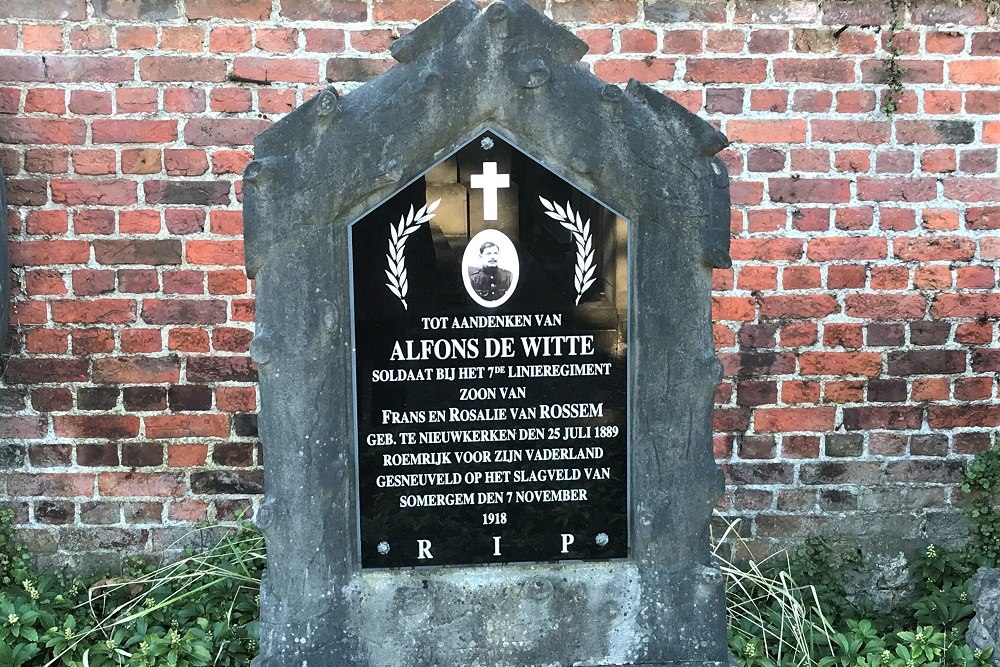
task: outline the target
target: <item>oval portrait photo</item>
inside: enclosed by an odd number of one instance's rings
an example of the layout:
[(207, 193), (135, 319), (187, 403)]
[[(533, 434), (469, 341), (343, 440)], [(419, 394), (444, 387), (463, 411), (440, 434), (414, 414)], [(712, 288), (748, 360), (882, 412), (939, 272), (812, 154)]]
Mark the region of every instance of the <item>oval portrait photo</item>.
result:
[(516, 249), (510, 239), (503, 233), (498, 230), (483, 230), (475, 235), (469, 242), (464, 253), (462, 262), (463, 278), (466, 289), (473, 301), (488, 308), (495, 308), (506, 302), (513, 294), (517, 284), (519, 275), (519, 262)]

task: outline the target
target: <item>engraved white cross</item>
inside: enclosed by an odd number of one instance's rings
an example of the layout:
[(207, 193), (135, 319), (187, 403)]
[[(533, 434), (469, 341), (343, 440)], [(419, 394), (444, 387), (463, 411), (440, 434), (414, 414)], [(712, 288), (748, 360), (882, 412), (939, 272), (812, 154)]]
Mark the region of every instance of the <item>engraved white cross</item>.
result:
[(483, 162), (483, 174), (472, 174), (470, 180), (470, 187), (483, 190), (483, 200), (484, 220), (498, 220), (498, 190), (510, 187), (509, 174), (497, 174), (497, 162)]

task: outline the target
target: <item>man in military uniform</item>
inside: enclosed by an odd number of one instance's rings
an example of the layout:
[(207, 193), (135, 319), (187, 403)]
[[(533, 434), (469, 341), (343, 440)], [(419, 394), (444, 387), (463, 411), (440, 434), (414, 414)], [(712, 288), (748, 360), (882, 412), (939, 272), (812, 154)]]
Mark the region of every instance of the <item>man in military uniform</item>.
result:
[(480, 246), (479, 253), (481, 261), (481, 266), (470, 270), (470, 280), (472, 288), (479, 297), (487, 301), (494, 301), (503, 297), (512, 284), (512, 272), (499, 267), (500, 249), (496, 243), (488, 241)]

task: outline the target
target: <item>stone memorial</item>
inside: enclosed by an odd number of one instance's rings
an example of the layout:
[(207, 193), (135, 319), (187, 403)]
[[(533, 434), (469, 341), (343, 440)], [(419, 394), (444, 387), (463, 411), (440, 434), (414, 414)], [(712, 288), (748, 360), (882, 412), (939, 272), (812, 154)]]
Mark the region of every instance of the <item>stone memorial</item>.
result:
[(269, 565), (261, 593), (261, 651), (255, 666), (479, 666), (728, 664), (722, 578), (709, 557), (708, 525), (723, 479), (711, 456), (711, 406), (721, 369), (712, 347), (710, 312), (711, 267), (728, 266), (729, 178), (716, 153), (727, 145), (723, 135), (658, 92), (633, 80), (625, 89), (602, 82), (578, 63), (587, 48), (579, 39), (519, 0), (498, 1), (485, 9), (459, 0), (393, 44), (395, 68), (342, 98), (326, 89), (259, 136), (244, 177), (247, 268), (257, 282), (257, 329), (251, 352), (259, 366), (266, 497), (257, 519), (267, 538)]

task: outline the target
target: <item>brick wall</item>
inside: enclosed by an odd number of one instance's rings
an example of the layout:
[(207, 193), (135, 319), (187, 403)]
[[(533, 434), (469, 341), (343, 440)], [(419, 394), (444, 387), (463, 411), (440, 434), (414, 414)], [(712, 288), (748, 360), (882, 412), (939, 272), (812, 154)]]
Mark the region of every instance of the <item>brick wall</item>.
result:
[[(1000, 422), (997, 263), (1000, 253), (1000, 36), (986, 2), (923, 1), (900, 8), (899, 61), (907, 71), (899, 112), (891, 123), (879, 111), (890, 6), (877, 1), (538, 0), (592, 47), (583, 62), (610, 82), (642, 79), (723, 128), (734, 144), (724, 155), (732, 173), (734, 268), (716, 273), (715, 336), (728, 375), (718, 390), (715, 449), (731, 483), (721, 509), (747, 518), (741, 529), (760, 544), (817, 531), (843, 532), (892, 541), (956, 535), (957, 482), (967, 458), (987, 446)], [(252, 136), (329, 83), (346, 92), (391, 66), (387, 50), (392, 40), (445, 3), (423, 0), (8, 0), (0, 6), (0, 157), (7, 179), (14, 281), (12, 347), (0, 389), (0, 462), (4, 492), (37, 552), (115, 556), (126, 551), (164, 548), (198, 521), (254, 513), (262, 483), (255, 420), (255, 370), (248, 355), (255, 305), (242, 265), (239, 173), (250, 158)]]

